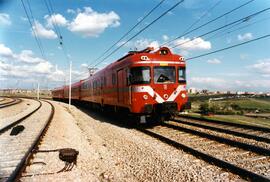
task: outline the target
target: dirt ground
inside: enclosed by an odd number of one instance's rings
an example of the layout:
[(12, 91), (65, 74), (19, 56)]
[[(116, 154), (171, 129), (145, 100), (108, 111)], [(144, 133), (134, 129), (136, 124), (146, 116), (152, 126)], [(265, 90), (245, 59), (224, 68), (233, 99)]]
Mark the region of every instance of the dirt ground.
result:
[[(133, 128), (130, 128), (117, 122), (112, 122), (111, 118), (102, 115), (91, 111), (81, 110), (72, 105), (70, 111), (65, 103), (53, 102), (56, 110), (54, 118), (49, 128), (40, 145), (39, 150), (47, 150), (47, 152), (37, 152), (31, 162), (30, 166), (28, 166), (22, 176), (21, 181), (212, 181), (243, 181), (239, 177), (207, 163), (191, 155), (176, 149)], [(79, 153), (77, 163), (71, 170), (65, 171), (61, 171), (66, 164), (58, 158), (59, 151), (49, 151), (62, 148), (75, 148)]]

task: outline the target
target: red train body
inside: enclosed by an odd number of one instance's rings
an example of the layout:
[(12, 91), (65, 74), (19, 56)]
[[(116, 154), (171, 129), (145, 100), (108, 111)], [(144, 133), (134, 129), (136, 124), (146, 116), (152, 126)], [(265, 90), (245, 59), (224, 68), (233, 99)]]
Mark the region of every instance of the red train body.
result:
[[(116, 111), (120, 109), (124, 109), (136, 115), (145, 116), (153, 116), (157, 115), (161, 116), (166, 115), (183, 110), (188, 100), (186, 90), (186, 77), (185, 75), (186, 65), (183, 57), (178, 55), (172, 54), (168, 48), (164, 47), (153, 53), (151, 48), (148, 48), (142, 51), (133, 51), (122, 58), (104, 68), (88, 78), (79, 82), (72, 84), (72, 100), (79, 101), (88, 102), (98, 107), (109, 107)], [(53, 99), (68, 99), (68, 85), (54, 90), (52, 92)]]

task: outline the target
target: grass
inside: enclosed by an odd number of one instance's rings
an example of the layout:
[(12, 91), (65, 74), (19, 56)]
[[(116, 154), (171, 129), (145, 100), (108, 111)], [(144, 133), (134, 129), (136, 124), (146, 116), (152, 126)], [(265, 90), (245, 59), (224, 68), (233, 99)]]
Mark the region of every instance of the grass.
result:
[(193, 116), (197, 118), (201, 118), (212, 119), (218, 121), (222, 121), (236, 123), (252, 125), (264, 127), (270, 128), (270, 119), (252, 118), (244, 116), (236, 115), (222, 115), (204, 116), (199, 115), (201, 114), (193, 113), (192, 113), (187, 114)]
[(236, 123), (248, 124), (253, 125), (257, 125), (270, 128), (270, 119), (257, 118), (253, 118), (242, 115), (234, 115), (230, 114), (226, 115), (218, 115), (216, 114), (212, 116), (202, 116), (195, 112), (199, 112), (199, 108), (201, 104), (205, 102), (209, 102), (210, 106), (212, 105), (216, 105), (220, 108), (225, 108), (234, 104), (239, 106), (241, 110), (245, 113), (249, 113), (258, 110), (262, 113), (270, 113), (270, 97), (267, 97), (263, 98), (237, 98), (224, 100), (212, 101), (204, 100), (204, 102), (201, 98), (192, 102), (192, 107), (190, 115), (198, 117), (203, 117), (220, 121), (224, 121)]
[(270, 101), (258, 99), (250, 98), (247, 98), (243, 99), (234, 99), (223, 101), (214, 101), (214, 103), (224, 105), (229, 105), (236, 104), (240, 106), (243, 110), (258, 110), (256, 109), (263, 111), (269, 111), (270, 113)]

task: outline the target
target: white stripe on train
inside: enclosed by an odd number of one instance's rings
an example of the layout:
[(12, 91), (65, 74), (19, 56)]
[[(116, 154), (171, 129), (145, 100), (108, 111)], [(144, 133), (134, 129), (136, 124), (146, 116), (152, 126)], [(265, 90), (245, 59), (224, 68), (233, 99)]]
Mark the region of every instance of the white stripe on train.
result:
[[(155, 95), (155, 98), (156, 102), (161, 103), (165, 102), (165, 100), (156, 92), (155, 92), (151, 86), (137, 86), (133, 87), (133, 92), (137, 92), (141, 93), (146, 92), (153, 98)], [(185, 90), (185, 86), (181, 85), (180, 84), (174, 92), (170, 95), (166, 101), (170, 101), (174, 101), (176, 98), (180, 93), (180, 92)]]

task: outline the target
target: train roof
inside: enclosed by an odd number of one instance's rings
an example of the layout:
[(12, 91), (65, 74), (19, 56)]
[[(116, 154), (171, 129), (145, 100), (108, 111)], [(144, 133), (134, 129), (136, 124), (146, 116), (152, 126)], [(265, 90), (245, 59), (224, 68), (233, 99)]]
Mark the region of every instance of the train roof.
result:
[(156, 60), (174, 62), (181, 62), (185, 65), (185, 61), (183, 56), (175, 54), (172, 53), (168, 47), (162, 47), (155, 51), (153, 47), (149, 47), (145, 49), (138, 51), (129, 51), (128, 54), (117, 60), (106, 67), (103, 69), (99, 71), (101, 71), (107, 68), (111, 68), (116, 67), (120, 64), (124, 62), (129, 62), (134, 63), (142, 61), (154, 61)]
[[(80, 86), (80, 84), (85, 82), (94, 77), (107, 70), (107, 69), (111, 69), (120, 66), (118, 65), (126, 64), (130, 63), (130, 64), (142, 61), (166, 61), (185, 64), (185, 60), (184, 59), (181, 55), (173, 54), (169, 48), (167, 47), (162, 47), (155, 51), (153, 47), (147, 47), (146, 49), (138, 51), (129, 51), (128, 54), (110, 64), (104, 68), (98, 71), (94, 74), (85, 79), (79, 81), (72, 84), (72, 87), (76, 86)], [(53, 89), (56, 90), (66, 89), (69, 86), (64, 86), (59, 88)]]

